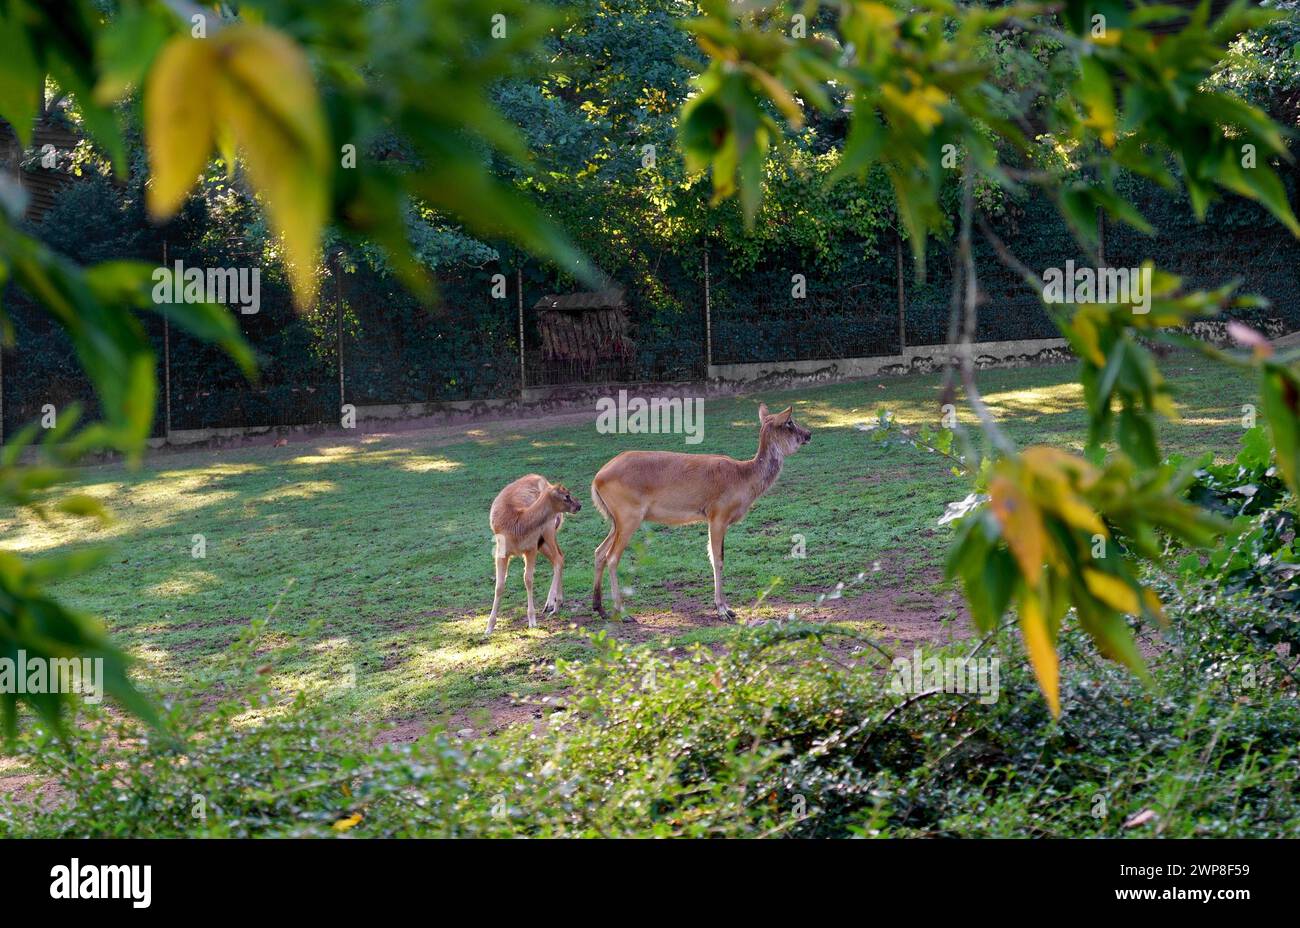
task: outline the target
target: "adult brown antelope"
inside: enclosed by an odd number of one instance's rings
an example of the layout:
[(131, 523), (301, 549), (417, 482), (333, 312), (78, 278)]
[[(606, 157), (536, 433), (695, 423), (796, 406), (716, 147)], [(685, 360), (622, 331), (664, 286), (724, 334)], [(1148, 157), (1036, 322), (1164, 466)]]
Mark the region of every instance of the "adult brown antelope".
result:
[(617, 578), (617, 565), (633, 534), (644, 520), (671, 525), (707, 522), (709, 529), (709, 558), (713, 569), (715, 605), (721, 617), (736, 618), (724, 599), (722, 582), (725, 532), (743, 518), (756, 500), (772, 486), (781, 471), (784, 458), (812, 439), (810, 432), (793, 421), (791, 407), (772, 416), (765, 405), (759, 405), (759, 447), (753, 459), (741, 461), (722, 455), (640, 451), (623, 452), (604, 465), (592, 481), (592, 504), (612, 523), (608, 537), (596, 548), (593, 607), (604, 618), (601, 587), (604, 570), (607, 564), (615, 609), (622, 611), (622, 594)]
[(564, 559), (556, 538), (566, 512), (580, 512), (581, 506), (562, 485), (552, 484), (540, 475), (530, 474), (510, 483), (496, 496), (490, 509), (489, 520), (494, 539), (495, 593), (486, 633), (491, 634), (495, 626), (510, 559), (517, 555), (524, 558), (524, 581), (527, 594), (527, 615), (529, 628), (536, 627), (533, 580), (538, 550), (553, 564), (553, 575), (545, 607), (547, 614), (557, 611), (562, 602), (562, 574)]

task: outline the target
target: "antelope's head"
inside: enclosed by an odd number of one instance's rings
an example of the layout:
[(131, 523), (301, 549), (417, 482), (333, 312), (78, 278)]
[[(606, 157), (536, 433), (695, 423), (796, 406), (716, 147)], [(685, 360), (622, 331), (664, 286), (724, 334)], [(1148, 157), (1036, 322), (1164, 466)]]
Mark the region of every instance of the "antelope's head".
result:
[(552, 508), (557, 512), (566, 512), (575, 513), (581, 510), (581, 504), (577, 502), (563, 485), (557, 484), (551, 484), (549, 494), (552, 504)]
[(792, 406), (777, 414), (770, 414), (765, 404), (761, 404), (759, 410), (760, 426), (760, 444), (766, 441), (784, 457), (811, 440), (811, 432), (796, 423), (792, 416)]

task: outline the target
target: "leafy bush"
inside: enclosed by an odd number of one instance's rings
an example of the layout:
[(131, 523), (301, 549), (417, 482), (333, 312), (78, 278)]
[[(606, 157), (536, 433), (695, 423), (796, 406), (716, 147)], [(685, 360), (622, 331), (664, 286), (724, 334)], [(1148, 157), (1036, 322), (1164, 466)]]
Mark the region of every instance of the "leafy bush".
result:
[(1240, 451), (1232, 464), (1214, 465), (1211, 453), (1201, 459), (1194, 484), (1188, 489), (1188, 499), (1233, 520), (1234, 537), (1204, 557), (1189, 553), (1179, 562), (1180, 572), (1190, 581), (1201, 578), (1227, 594), (1241, 594), (1257, 606), (1262, 621), (1252, 626), (1252, 632), (1270, 646), (1288, 642), (1292, 655), (1300, 651), (1300, 548), (1297, 544), (1297, 514), (1295, 497), (1279, 475), (1265, 430), (1256, 426), (1245, 433)]
[[(43, 750), (29, 739), (27, 756), (38, 769), (56, 778), (68, 795), (39, 814), (16, 800), (0, 804), (0, 831), (9, 834), (71, 835), (636, 836), (846, 836), (1283, 835), (1300, 826), (1300, 719), (1294, 711), (1295, 682), (1255, 644), (1216, 633), (1218, 618), (1236, 608), (1227, 600), (1213, 603), (1213, 615), (1194, 596), (1178, 601), (1180, 638), (1158, 645), (1154, 693), (1097, 654), (1077, 631), (1063, 633), (1062, 721), (1052, 722), (1024, 658), (988, 641), (983, 656), (1001, 658), (1000, 697), (991, 706), (959, 693), (904, 696), (892, 693), (882, 653), (835, 626), (790, 625), (738, 630), (723, 652), (630, 647), (594, 634), (591, 659), (555, 667), (569, 700), (540, 730), (523, 725), (475, 742), (435, 732), (416, 745), (375, 749), (321, 698), (277, 699), (259, 683), (255, 628), (231, 656), (248, 664), (245, 688), (204, 707), (192, 702), (170, 708), (175, 741), (151, 736), (136, 723), (95, 716), (61, 750)], [(947, 654), (970, 654), (978, 645), (968, 641)]]

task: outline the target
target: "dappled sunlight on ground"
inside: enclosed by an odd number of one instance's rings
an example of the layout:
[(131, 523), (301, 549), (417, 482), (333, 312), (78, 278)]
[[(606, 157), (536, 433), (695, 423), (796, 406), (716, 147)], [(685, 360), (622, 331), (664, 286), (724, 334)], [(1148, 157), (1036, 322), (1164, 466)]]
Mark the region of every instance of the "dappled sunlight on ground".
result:
[(201, 473), (163, 480), (159, 479), (127, 486), (120, 484), (100, 484), (86, 489), (104, 503), (111, 518), (105, 525), (93, 519), (58, 517), (45, 522), (28, 512), (15, 519), (0, 521), (0, 540), (8, 550), (23, 552), (46, 551), (61, 545), (80, 542), (100, 544), (128, 536), (144, 525), (159, 527), (175, 523), (184, 512), (207, 508), (236, 498), (238, 493), (231, 490), (206, 489), (211, 479)]
[(271, 502), (288, 499), (309, 499), (324, 494), (336, 492), (340, 489), (339, 485), (333, 481), (323, 480), (298, 482), (282, 488), (264, 493), (249, 502)]
[(317, 454), (309, 455), (303, 455), (292, 459), (287, 463), (294, 464), (305, 464), (312, 465), (336, 463), (360, 453), (356, 445), (342, 445), (340, 446), (320, 447), (316, 449)]
[(340, 637), (326, 638), (315, 643), (311, 646), (311, 650), (318, 653), (326, 654), (336, 652), (351, 646), (351, 640), (345, 636), (338, 636)]
[(157, 471), (156, 477), (166, 480), (178, 478), (233, 476), (249, 474), (262, 469), (262, 465), (247, 463), (215, 463), (193, 469)]
[(417, 456), (404, 462), (400, 466), (403, 470), (416, 473), (439, 472), (448, 472), (463, 467), (463, 463), (451, 460), (444, 457), (428, 456)]
[(509, 443), (520, 442), (525, 440), (525, 436), (520, 433), (510, 433), (476, 439), (475, 444), (481, 447), (493, 447)]
[(1081, 384), (1069, 382), (1049, 386), (1042, 386), (1031, 389), (1019, 389), (986, 394), (983, 399), (995, 414), (1014, 416), (1025, 415), (1036, 416), (1082, 410), (1085, 406)]
[(185, 571), (169, 579), (146, 588), (144, 592), (148, 595), (163, 597), (179, 597), (199, 592), (206, 589), (211, 589), (220, 584), (219, 576), (211, 571), (194, 568)]
[[(648, 648), (694, 642), (723, 647), (736, 626), (715, 616), (703, 527), (641, 529), (628, 550), (620, 579), (636, 589), (633, 622), (605, 624), (591, 611), (592, 552), (609, 528), (590, 507), (566, 520), (559, 539), (566, 556), (564, 611), (527, 628), (521, 562), (514, 561), (495, 634), (484, 636), (492, 594), (492, 542), (486, 516), (497, 491), (526, 472), (542, 473), (585, 499), (592, 475), (621, 450), (656, 448), (751, 457), (757, 444), (759, 399), (776, 411), (793, 404), (797, 420), (814, 431), (814, 442), (789, 459), (777, 483), (727, 536), (726, 585), (732, 604), (745, 620), (778, 620), (791, 613), (912, 642), (937, 635), (941, 616), (960, 611), (947, 588), (936, 588), (951, 530), (936, 524), (946, 505), (970, 489), (934, 456), (901, 445), (882, 446), (855, 428), (887, 408), (902, 424), (939, 426), (941, 374), (708, 397), (704, 443), (685, 447), (679, 435), (597, 434), (588, 412), (372, 435), (335, 435), (288, 447), (272, 445), (166, 452), (133, 471), (111, 463), (84, 469), (68, 492), (88, 492), (110, 508), (114, 522), (64, 518), (45, 525), (29, 515), (0, 512), (0, 547), (21, 552), (64, 553), (87, 544), (107, 543), (112, 555), (86, 575), (61, 581), (53, 591), (71, 605), (98, 615), (138, 660), (139, 677), (159, 693), (200, 691), (226, 670), (222, 659), (253, 620), (271, 617), (256, 656), (275, 689), (339, 701), (359, 718), (429, 718), (547, 690), (556, 659), (584, 659), (591, 647), (572, 625)], [(1082, 399), (1070, 365), (979, 373), (991, 407), (1015, 442), (1079, 449), (1084, 441)], [(1186, 420), (1161, 428), (1169, 451), (1231, 458), (1241, 431), (1234, 390), (1221, 375), (1199, 367), (1172, 375)], [(854, 595), (816, 604), (817, 594), (879, 561), (888, 567)], [(535, 594), (540, 611), (550, 584), (550, 565), (537, 567)], [(960, 422), (973, 427), (975, 420), (959, 392), (954, 402)], [(806, 541), (806, 558), (789, 557), (795, 532)], [(195, 534), (204, 535), (206, 557), (191, 557)], [(755, 597), (781, 579), (774, 597), (755, 607)]]
[(137, 644), (130, 649), (132, 659), (139, 664), (158, 669), (165, 668), (170, 662), (173, 653), (169, 650), (152, 644)]

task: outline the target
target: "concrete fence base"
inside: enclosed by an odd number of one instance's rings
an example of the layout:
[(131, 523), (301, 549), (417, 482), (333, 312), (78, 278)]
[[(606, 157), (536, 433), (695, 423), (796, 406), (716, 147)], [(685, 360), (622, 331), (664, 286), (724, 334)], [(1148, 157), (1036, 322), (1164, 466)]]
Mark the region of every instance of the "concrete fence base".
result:
[[(901, 355), (812, 361), (781, 361), (712, 365), (709, 369), (709, 379), (736, 384), (819, 382), (934, 371), (943, 367), (955, 351), (947, 345), (908, 347)], [(971, 348), (979, 368), (1023, 366), (1068, 360), (1073, 357), (1064, 338), (975, 343)]]
[[(222, 445), (260, 437), (310, 433), (368, 433), (386, 430), (387, 425), (405, 429), (441, 426), (493, 419), (519, 418), (593, 408), (597, 399), (626, 391), (629, 396), (659, 397), (725, 395), (756, 390), (940, 370), (952, 352), (946, 345), (909, 348), (902, 355), (810, 361), (784, 361), (710, 366), (708, 381), (649, 382), (614, 384), (576, 384), (525, 388), (520, 397), (426, 403), (355, 406), (356, 430), (345, 430), (331, 423), (172, 430), (170, 436), (149, 439), (150, 448)], [(979, 368), (1024, 366), (1064, 361), (1073, 358), (1064, 339), (1033, 340), (977, 343), (972, 348)]]
[[(173, 430), (169, 438), (157, 437), (148, 441), (151, 448), (217, 445), (299, 433), (352, 434), (433, 427), (594, 409), (596, 400), (626, 391), (629, 396), (656, 397), (723, 395), (816, 384), (941, 370), (956, 351), (947, 344), (907, 348), (899, 355), (807, 361), (781, 361), (709, 365), (707, 381), (577, 384), (525, 388), (519, 397), (443, 402), (355, 406), (356, 428), (347, 430), (331, 423), (284, 426), (262, 426)], [(1063, 338), (974, 343), (971, 347), (976, 366), (981, 369), (1017, 367), (1064, 362), (1075, 358)], [(1198, 322), (1187, 328), (1189, 334), (1220, 344), (1229, 340), (1224, 322)], [(1281, 337), (1286, 330), (1281, 320), (1269, 320), (1262, 325), (1265, 335), (1284, 345), (1298, 336)]]

